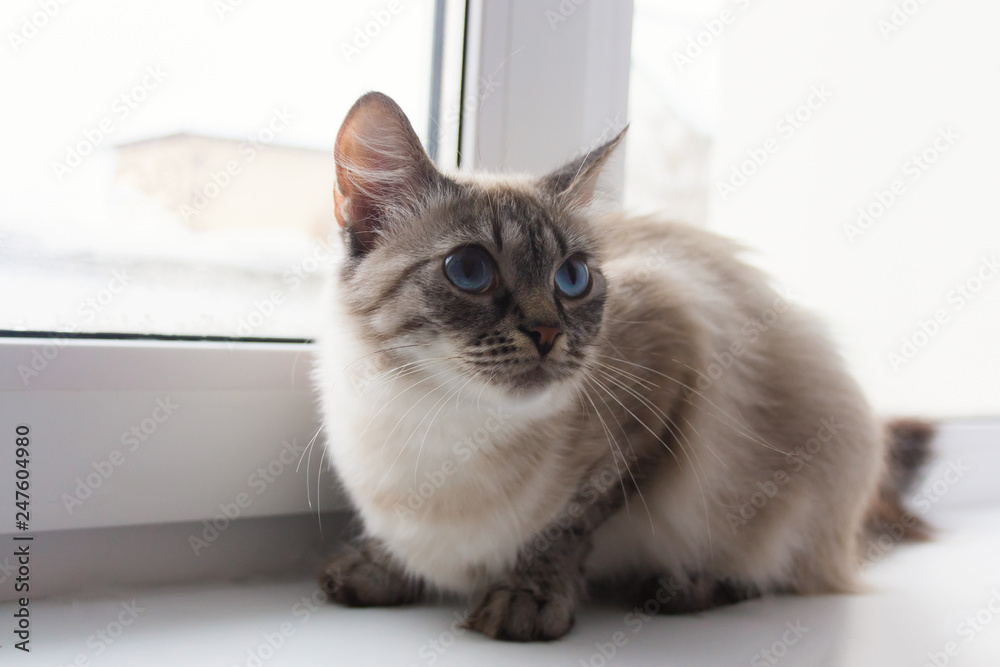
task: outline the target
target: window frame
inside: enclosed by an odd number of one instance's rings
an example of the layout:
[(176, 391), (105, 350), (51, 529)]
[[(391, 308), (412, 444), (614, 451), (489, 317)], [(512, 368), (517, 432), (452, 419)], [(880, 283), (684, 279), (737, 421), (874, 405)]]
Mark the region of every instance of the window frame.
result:
[[(29, 423), (33, 436), (31, 532), (46, 533), (82, 529), (105, 541), (109, 531), (213, 521), (231, 500), (232, 491), (246, 486), (246, 471), (227, 464), (235, 454), (245, 461), (267, 461), (280, 454), (283, 439), (309, 442), (320, 428), (308, 370), (315, 346), (310, 342), (265, 342), (249, 340), (191, 340), (157, 336), (120, 338), (6, 333), (0, 340), (0, 442), (13, 441), (16, 425)], [(437, 108), (442, 115), (457, 109), (438, 136), (438, 162), (444, 169), (512, 169), (541, 173), (609, 135), (608, 118), (626, 118), (632, 12), (632, 1), (538, 3), (534, 0), (443, 0), (438, 3), (442, 36)], [(155, 394), (192, 402), (213, 400), (214, 410), (179, 410), (168, 420), (172, 439), (157, 454), (162, 465), (122, 466), (116, 474), (128, 490), (112, 497), (98, 489), (79, 514), (68, 514), (63, 496), (74, 492), (51, 468), (84, 478), (122, 446), (108, 435), (109, 424), (116, 433), (147, 418), (131, 399)], [(241, 509), (239, 520), (317, 513), (302, 487), (302, 473), (282, 475), (269, 488), (269, 498)], [(255, 436), (240, 442), (237, 452), (206, 442), (201, 434), (216, 433), (230, 423)], [(57, 424), (72, 433), (72, 442), (45, 442), (46, 425)], [(0, 539), (7, 540), (15, 533), (13, 512), (9, 503), (1, 514)], [(558, 69), (522, 64), (518, 52), (528, 48), (533, 62), (562, 61), (571, 65)], [(147, 578), (152, 584), (177, 579), (177, 566), (166, 576), (151, 562)], [(0, 447), (0, 470), (13, 470), (13, 447)], [(346, 506), (342, 498), (334, 492), (323, 497), (323, 510)], [(186, 471), (183, 495), (175, 492), (180, 479), (162, 473), (164, 468)], [(611, 166), (611, 180), (619, 187), (624, 179), (622, 162)], [(499, 81), (489, 95), (475, 94), (481, 81)], [(72, 569), (74, 554), (66, 554), (61, 566)], [(313, 453), (310, 475), (322, 457)], [(265, 571), (266, 550), (261, 551), (259, 566)], [(304, 544), (315, 536), (302, 534)], [(43, 450), (63, 446), (58, 453)], [(533, 100), (529, 109), (520, 100)]]

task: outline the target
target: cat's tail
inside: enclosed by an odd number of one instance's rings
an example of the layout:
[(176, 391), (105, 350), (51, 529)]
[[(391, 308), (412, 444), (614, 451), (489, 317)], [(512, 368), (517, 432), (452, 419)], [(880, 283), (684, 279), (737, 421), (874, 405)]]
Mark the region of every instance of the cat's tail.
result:
[(887, 467), (880, 485), (879, 494), (869, 511), (866, 524), (869, 540), (877, 540), (887, 535), (893, 540), (925, 540), (929, 538), (931, 531), (927, 523), (904, 504), (904, 498), (911, 490), (931, 455), (930, 443), (936, 431), (935, 424), (915, 419), (897, 419), (889, 422), (886, 426), (888, 453)]

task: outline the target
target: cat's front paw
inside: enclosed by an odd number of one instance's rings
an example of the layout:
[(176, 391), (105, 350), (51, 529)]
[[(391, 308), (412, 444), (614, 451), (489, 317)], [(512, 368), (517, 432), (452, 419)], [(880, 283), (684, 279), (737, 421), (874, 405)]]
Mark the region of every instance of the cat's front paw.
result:
[(479, 604), (466, 620), (466, 627), (496, 639), (525, 642), (554, 640), (564, 636), (573, 627), (575, 596), (568, 591), (561, 591), (555, 586), (542, 586), (529, 581), (517, 584), (509, 582), (495, 585), (488, 589)]
[(359, 546), (346, 546), (332, 558), (320, 573), (319, 583), (330, 601), (350, 607), (391, 606), (412, 603), (418, 601), (423, 589), (421, 582), (406, 576), (385, 556), (372, 549), (370, 545), (363, 544)]

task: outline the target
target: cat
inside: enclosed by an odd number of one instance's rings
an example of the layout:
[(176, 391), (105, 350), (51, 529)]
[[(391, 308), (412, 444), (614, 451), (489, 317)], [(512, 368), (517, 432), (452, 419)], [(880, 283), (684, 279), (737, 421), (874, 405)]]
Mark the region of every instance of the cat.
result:
[[(472, 596), (474, 603), (465, 625), (490, 637), (516, 641), (553, 640), (571, 631), (576, 606), (591, 588), (656, 598), (660, 612), (692, 612), (772, 593), (822, 594), (858, 591), (864, 536), (906, 516), (900, 496), (925, 458), (930, 429), (908, 422), (894, 440), (874, 414), (817, 320), (771, 287), (763, 274), (738, 258), (739, 246), (707, 231), (650, 217), (597, 212), (596, 180), (626, 132), (541, 178), (480, 174), (444, 175), (433, 165), (399, 105), (374, 91), (361, 97), (349, 111), (336, 138), (334, 199), (343, 247), (322, 307), (330, 322), (319, 342), (315, 379), (325, 423), (328, 456), (363, 526), (362, 534), (335, 554), (319, 577), (330, 600), (349, 606), (401, 605), (442, 593)], [(922, 532), (915, 519), (906, 523), (909, 536)]]

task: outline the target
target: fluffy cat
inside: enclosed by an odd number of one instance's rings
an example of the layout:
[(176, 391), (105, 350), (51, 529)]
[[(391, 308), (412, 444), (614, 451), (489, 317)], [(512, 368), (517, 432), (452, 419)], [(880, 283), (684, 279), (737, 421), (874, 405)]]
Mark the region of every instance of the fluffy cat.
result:
[(371, 92), (355, 102), (337, 136), (335, 201), (344, 247), (324, 308), (330, 317), (315, 377), (324, 413), (328, 455), (363, 525), (363, 535), (335, 555), (320, 577), (331, 600), (354, 606), (414, 603), (432, 591), (476, 596), (467, 626), (495, 638), (524, 641), (555, 639), (569, 631), (588, 582), (633, 595), (655, 596), (663, 612), (695, 611), (768, 593), (835, 593), (857, 591), (864, 531), (901, 517), (899, 494), (921, 460), (928, 433), (911, 427), (901, 470), (889, 474), (889, 439), (816, 320), (774, 291), (761, 273), (739, 260), (734, 243), (702, 230), (650, 218), (593, 212), (595, 181), (622, 135), (543, 178), (485, 175), (444, 175), (430, 162), (402, 110), (387, 96)]

